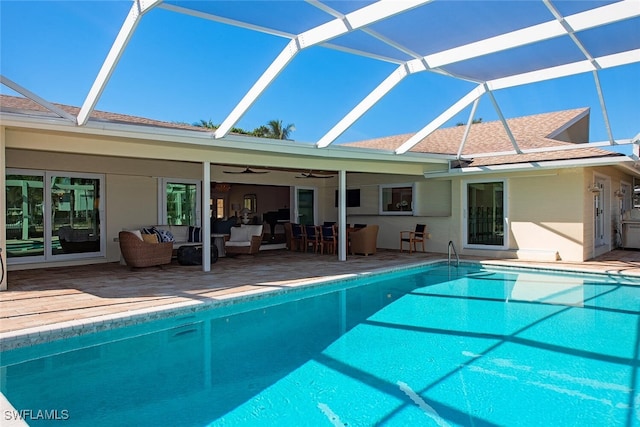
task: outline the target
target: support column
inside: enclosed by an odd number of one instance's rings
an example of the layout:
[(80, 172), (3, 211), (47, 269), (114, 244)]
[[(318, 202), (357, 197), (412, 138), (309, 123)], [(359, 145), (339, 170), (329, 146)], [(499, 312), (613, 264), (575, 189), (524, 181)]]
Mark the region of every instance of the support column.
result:
[(202, 268), (205, 273), (211, 271), (211, 224), (209, 212), (210, 207), (211, 187), (211, 166), (209, 161), (203, 162), (202, 194), (201, 209), (201, 231), (203, 247), (202, 256)]
[(338, 255), (339, 261), (346, 261), (347, 257), (347, 247), (346, 224), (346, 170), (339, 170), (338, 197), (338, 224), (339, 228), (338, 233)]
[[(5, 128), (3, 125), (0, 129), (0, 188), (6, 189), (6, 153)], [(0, 241), (0, 291), (6, 291), (7, 287), (6, 239), (2, 238)], [(3, 237), (6, 236), (6, 191), (2, 190), (0, 193), (0, 233)]]

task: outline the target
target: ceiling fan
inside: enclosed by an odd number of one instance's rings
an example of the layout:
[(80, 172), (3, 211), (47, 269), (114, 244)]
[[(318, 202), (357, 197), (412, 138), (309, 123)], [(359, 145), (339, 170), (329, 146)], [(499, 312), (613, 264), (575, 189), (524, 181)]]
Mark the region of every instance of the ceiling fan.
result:
[(232, 174), (264, 174), (270, 172), (268, 171), (257, 171), (252, 169), (248, 167), (241, 171), (228, 171), (224, 170), (223, 173)]
[(307, 172), (309, 173), (302, 173), (298, 176), (295, 177), (298, 178), (331, 178), (335, 176), (333, 175), (319, 175), (315, 174), (311, 171)]

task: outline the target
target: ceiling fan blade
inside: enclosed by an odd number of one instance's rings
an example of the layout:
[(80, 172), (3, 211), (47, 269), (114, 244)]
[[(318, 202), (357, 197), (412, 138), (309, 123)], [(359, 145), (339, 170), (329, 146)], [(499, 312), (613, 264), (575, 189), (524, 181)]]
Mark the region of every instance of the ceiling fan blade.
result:
[(333, 175), (316, 175), (312, 173), (303, 173), (299, 176), (296, 176), (296, 178), (322, 178), (320, 179), (331, 178), (335, 176)]
[(249, 173), (256, 174), (264, 174), (270, 172), (268, 171), (255, 171), (247, 167), (242, 171), (223, 171), (223, 173), (234, 174), (245, 174)]

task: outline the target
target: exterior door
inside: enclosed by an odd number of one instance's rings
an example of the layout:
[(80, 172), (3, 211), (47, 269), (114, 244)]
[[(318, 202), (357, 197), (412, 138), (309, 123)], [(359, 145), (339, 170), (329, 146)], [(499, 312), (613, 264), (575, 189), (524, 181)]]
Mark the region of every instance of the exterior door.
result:
[(298, 220), (297, 222), (303, 225), (314, 225), (316, 216), (316, 193), (315, 188), (307, 187), (295, 187), (295, 201), (296, 213)]
[(601, 190), (594, 195), (594, 243), (595, 247), (606, 245), (605, 226), (606, 203), (605, 182), (601, 179), (596, 179), (595, 186)]

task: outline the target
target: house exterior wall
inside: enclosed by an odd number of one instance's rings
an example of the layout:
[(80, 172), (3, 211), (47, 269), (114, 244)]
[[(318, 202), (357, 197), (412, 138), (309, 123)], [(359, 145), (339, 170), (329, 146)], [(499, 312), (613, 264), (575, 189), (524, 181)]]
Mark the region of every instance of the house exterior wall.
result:
[[(368, 222), (380, 225), (379, 246), (383, 248), (399, 249), (399, 231), (413, 229), (416, 223), (426, 223), (432, 236), (426, 246), (427, 251), (447, 253), (448, 242), (453, 241), (460, 254), (498, 258), (513, 258), (548, 261), (557, 260), (580, 262), (591, 258), (614, 248), (615, 229), (620, 229), (620, 200), (613, 195), (623, 181), (631, 184), (632, 177), (613, 167), (576, 167), (559, 169), (547, 169), (536, 172), (517, 172), (433, 180), (423, 179), (416, 181), (417, 203), (414, 216), (378, 216), (378, 185), (386, 182), (390, 178), (383, 175), (361, 175), (357, 180), (350, 180), (349, 185), (361, 188), (361, 197), (365, 200), (359, 208), (347, 208), (348, 222)], [(507, 198), (509, 229), (507, 250), (481, 249), (469, 249), (464, 246), (464, 186), (471, 180), (495, 181), (504, 179), (508, 189)], [(605, 245), (598, 252), (594, 247), (594, 211), (593, 194), (586, 190), (596, 174), (608, 180), (607, 221), (608, 232)], [(394, 177), (396, 181), (408, 180), (412, 177)]]
[(580, 168), (556, 170), (537, 174), (509, 177), (509, 212), (511, 227), (509, 248), (516, 251), (531, 251), (531, 257), (535, 257), (535, 252), (539, 252), (541, 256), (546, 256), (546, 252), (557, 253), (558, 259), (573, 261), (583, 261), (584, 230), (583, 226), (585, 210), (581, 209), (585, 195), (582, 187), (584, 171)]
[[(582, 261), (599, 253), (593, 246), (593, 197), (587, 190), (595, 175), (608, 177), (609, 243), (597, 250), (610, 249), (619, 221), (619, 200), (612, 196), (622, 180), (633, 182), (631, 177), (614, 167), (585, 168), (580, 167), (528, 172), (516, 172), (474, 175), (472, 179), (489, 181), (504, 179), (507, 184), (508, 216), (510, 225), (507, 250), (472, 250), (464, 247), (464, 186), (471, 177), (453, 176), (449, 178), (427, 179), (414, 173), (414, 168), (405, 167), (411, 174), (396, 174), (403, 165), (373, 161), (361, 162), (357, 166), (360, 173), (349, 173), (346, 188), (359, 188), (361, 192), (361, 207), (347, 208), (347, 223), (371, 223), (380, 225), (378, 244), (379, 248), (398, 249), (400, 231), (413, 230), (417, 223), (426, 223), (432, 236), (426, 245), (426, 250), (446, 254), (448, 241), (454, 241), (460, 254), (509, 258), (524, 258), (547, 257), (555, 253), (561, 260)], [(228, 168), (216, 163), (238, 162), (239, 154), (199, 147), (179, 147), (166, 143), (153, 144), (148, 141), (121, 141), (116, 138), (96, 138), (40, 131), (2, 130), (5, 157), (0, 160), (0, 168), (6, 161), (6, 167), (58, 171), (97, 173), (105, 175), (105, 189), (106, 257), (98, 262), (110, 262), (119, 260), (119, 248), (114, 239), (120, 230), (158, 222), (158, 180), (163, 177), (198, 180), (202, 178), (202, 161), (212, 161), (210, 180), (254, 184), (292, 186), (300, 185), (317, 188), (319, 207), (317, 222), (338, 220), (338, 211), (333, 202), (338, 179), (296, 180), (292, 172), (274, 171), (264, 175), (227, 175), (222, 172)], [(415, 183), (414, 215), (379, 215), (379, 185)], [(343, 167), (351, 171), (353, 164), (344, 159), (330, 160), (307, 159), (296, 164), (296, 168), (323, 169), (333, 170)], [(246, 156), (250, 164), (271, 164), (277, 155)], [(69, 264), (97, 262), (92, 260), (68, 261)], [(158, 160), (153, 157), (171, 158), (175, 160)], [(92, 154), (76, 154), (85, 151)], [(36, 268), (44, 265), (29, 265)]]

